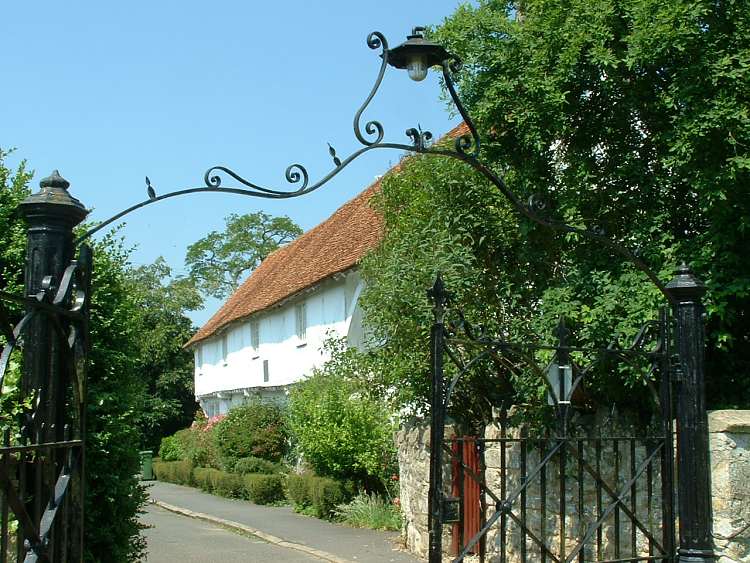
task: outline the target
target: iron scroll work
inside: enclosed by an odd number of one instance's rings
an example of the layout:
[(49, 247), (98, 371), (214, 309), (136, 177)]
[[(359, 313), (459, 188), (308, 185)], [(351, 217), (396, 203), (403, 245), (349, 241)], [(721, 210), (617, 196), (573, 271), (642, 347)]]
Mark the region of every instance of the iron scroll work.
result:
[[(391, 149), (427, 155), (451, 158), (463, 161), (483, 175), (506, 197), (520, 215), (537, 224), (566, 233), (573, 233), (596, 240), (634, 265), (662, 292), (668, 301), (673, 301), (658, 276), (641, 258), (618, 242), (612, 240), (595, 225), (590, 228), (581, 228), (539, 215), (541, 198), (537, 195), (531, 197), (526, 203), (506, 185), (502, 177), (495, 173), (490, 166), (481, 160), (481, 141), (475, 125), (456, 92), (453, 74), (461, 69), (460, 59), (442, 48), (423, 39), (423, 28), (417, 26), (409, 37), (410, 41), (391, 49), (385, 36), (376, 30), (367, 36), (367, 47), (380, 51), (381, 64), (375, 81), (367, 97), (354, 115), (353, 130), (355, 137), (362, 146), (343, 159), (339, 157), (334, 147), (328, 144), (328, 150), (335, 167), (318, 180), (312, 183), (307, 168), (299, 163), (289, 164), (283, 176), (296, 189), (283, 189), (264, 186), (249, 180), (226, 166), (213, 166), (204, 173), (204, 186), (183, 189), (159, 195), (146, 176), (147, 199), (128, 208), (90, 229), (75, 242), (80, 242), (133, 211), (165, 199), (195, 193), (228, 193), (270, 199), (287, 199), (309, 194), (323, 186), (361, 155), (376, 149)], [(445, 86), (468, 131), (455, 139), (452, 150), (432, 145), (433, 135), (430, 131), (423, 131), (420, 126), (407, 128), (404, 134), (411, 140), (410, 144), (385, 141), (385, 129), (378, 120), (368, 120), (363, 124), (363, 115), (380, 88), (388, 65), (403, 68), (401, 59), (403, 48), (415, 39), (420, 43), (433, 45), (432, 61), (440, 66)], [(229, 178), (239, 185), (225, 186), (223, 178)]]
[[(675, 534), (673, 423), (672, 419), (673, 323), (665, 308), (658, 319), (645, 324), (628, 347), (621, 347), (616, 339), (602, 348), (582, 348), (571, 343), (571, 335), (562, 318), (554, 332), (555, 340), (549, 343), (512, 342), (474, 327), (452, 304), (439, 276), (429, 295), (434, 305), (435, 322), (432, 331), (431, 448), (441, 448), (442, 455), (432, 455), (429, 505), (430, 529), (429, 561), (442, 561), (444, 524), (453, 523), (454, 563), (474, 553), (483, 563), (489, 554), (493, 561), (569, 563), (578, 562), (673, 561), (676, 553)], [(538, 405), (553, 418), (546, 431), (530, 436), (525, 426), (510, 423), (507, 406), (500, 407), (496, 419), (482, 437), (444, 439), (444, 426), (458, 382), (483, 362), (491, 363), (500, 371), (536, 376), (546, 386), (546, 404)], [(626, 365), (635, 370), (652, 399), (649, 424), (625, 428), (599, 420), (594, 427), (578, 424), (577, 406), (590, 373), (604, 365)], [(443, 480), (443, 454), (451, 463), (453, 490), (449, 493)], [(478, 523), (470, 532), (466, 524), (472, 511)], [(474, 448), (478, 463), (470, 464), (465, 453)], [(478, 493), (471, 498), (463, 489), (474, 486)], [(539, 365), (540, 355), (546, 355), (544, 365)]]

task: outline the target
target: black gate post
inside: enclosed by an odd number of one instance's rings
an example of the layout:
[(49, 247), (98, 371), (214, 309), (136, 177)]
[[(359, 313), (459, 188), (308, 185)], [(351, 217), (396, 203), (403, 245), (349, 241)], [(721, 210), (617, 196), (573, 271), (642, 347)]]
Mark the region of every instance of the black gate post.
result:
[(447, 302), (447, 294), (440, 275), (438, 275), (433, 287), (428, 293), (433, 302), (433, 311), (435, 320), (431, 330), (431, 392), (430, 459), (428, 505), (429, 551), (428, 563), (441, 563), (442, 559), (443, 497), (443, 481), (442, 450), (444, 437), (445, 412), (443, 374), (444, 320), (445, 306)]
[(705, 391), (703, 304), (701, 300), (706, 290), (687, 265), (683, 264), (666, 288), (674, 302), (677, 329), (678, 375), (676, 379), (677, 442), (678, 458), (677, 465), (678, 483), (679, 539), (678, 559), (679, 563), (705, 563), (714, 560), (712, 536), (712, 516), (708, 426)]
[[(33, 296), (43, 292), (53, 295), (60, 283), (65, 270), (74, 257), (73, 228), (83, 220), (88, 213), (83, 204), (68, 193), (69, 182), (56, 171), (40, 182), (41, 190), (25, 199), (19, 206), (27, 222), (27, 242), (25, 272), (25, 296)], [(46, 314), (41, 313), (31, 320), (24, 338), (24, 369), (20, 385), (24, 396), (35, 395), (36, 401), (33, 420), (26, 420), (26, 434), (32, 441), (47, 442), (61, 442), (66, 439), (65, 430), (69, 415), (66, 411), (68, 379), (71, 375), (66, 371), (60, 335), (56, 331), (54, 323)], [(26, 485), (20, 493), (30, 500), (26, 507), (35, 522), (39, 523), (55, 482), (47, 482), (50, 472), (37, 462), (20, 482)], [(46, 548), (53, 560), (56, 554), (67, 552), (67, 559), (71, 561), (79, 560), (82, 555), (79, 538), (67, 537), (69, 546), (62, 546), (53, 530), (52, 543)], [(54, 477), (64, 461), (64, 449), (54, 457)]]

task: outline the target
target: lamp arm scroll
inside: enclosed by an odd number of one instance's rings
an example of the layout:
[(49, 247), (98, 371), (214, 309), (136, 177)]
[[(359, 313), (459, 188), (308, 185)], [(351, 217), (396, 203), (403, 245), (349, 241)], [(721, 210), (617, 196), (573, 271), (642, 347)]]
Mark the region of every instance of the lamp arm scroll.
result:
[[(672, 298), (657, 276), (642, 259), (620, 244), (597, 231), (580, 228), (540, 216), (532, 198), (528, 206), (509, 189), (501, 176), (495, 173), (489, 165), (480, 160), (481, 142), (477, 129), (457, 93), (452, 74), (461, 68), (461, 61), (442, 47), (423, 39), (421, 32), (423, 28), (415, 28), (407, 42), (393, 49), (389, 49), (388, 43), (382, 32), (374, 31), (367, 36), (367, 44), (370, 49), (380, 49), (381, 64), (374, 83), (367, 97), (354, 115), (353, 128), (356, 139), (363, 145), (344, 159), (338, 157), (334, 148), (329, 143), (329, 152), (333, 159), (334, 168), (316, 182), (310, 185), (308, 170), (302, 165), (294, 162), (285, 171), (285, 180), (297, 188), (288, 190), (265, 187), (246, 179), (226, 166), (213, 166), (206, 171), (203, 186), (188, 188), (157, 195), (147, 176), (146, 181), (149, 198), (122, 211), (91, 228), (75, 241), (76, 246), (105, 227), (138, 209), (165, 199), (195, 193), (228, 193), (270, 199), (287, 199), (311, 193), (327, 183), (356, 158), (374, 149), (393, 149), (413, 153), (453, 158), (465, 162), (489, 180), (509, 201), (518, 213), (537, 224), (563, 232), (576, 234), (598, 241), (630, 262), (645, 274), (671, 303)], [(412, 127), (404, 133), (412, 140), (411, 144), (383, 142), (385, 132), (381, 122), (374, 120), (366, 121), (363, 131), (361, 123), (362, 116), (381, 86), (387, 67), (405, 68), (404, 61), (407, 51), (413, 53), (414, 49), (429, 50), (431, 64), (441, 66), (446, 89), (469, 131), (456, 139), (452, 150), (430, 145), (433, 136), (431, 132)], [(229, 177), (243, 187), (223, 186), (222, 175)]]

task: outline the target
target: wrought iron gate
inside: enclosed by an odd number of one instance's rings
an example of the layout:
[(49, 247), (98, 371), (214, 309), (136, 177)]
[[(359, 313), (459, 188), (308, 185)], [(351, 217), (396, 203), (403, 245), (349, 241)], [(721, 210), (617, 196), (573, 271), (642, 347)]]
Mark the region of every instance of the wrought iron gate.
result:
[[(432, 415), (429, 517), (431, 562), (441, 561), (443, 525), (454, 522), (453, 553), (455, 563), (474, 553), (481, 561), (518, 562), (569, 563), (576, 562), (673, 561), (677, 559), (673, 417), (673, 379), (678, 381), (678, 423), (693, 421), (692, 431), (682, 433), (683, 444), (702, 432), (699, 400), (688, 401), (685, 370), (687, 354), (675, 344), (697, 334), (693, 320), (686, 323), (679, 310), (685, 296), (678, 296), (675, 316), (666, 307), (655, 320), (645, 324), (628, 346), (620, 346), (616, 339), (599, 349), (576, 346), (562, 318), (551, 342), (514, 342), (473, 327), (459, 310), (454, 310), (439, 277), (430, 293), (436, 318), (432, 333)], [(523, 411), (548, 420), (546, 425), (529, 428), (518, 406), (495, 405), (494, 422), (486, 427), (484, 437), (444, 440), (444, 424), (460, 380), (484, 364), (496, 373), (515, 374), (542, 381), (547, 391), (527, 401)], [(627, 368), (633, 389), (647, 389), (648, 405), (641, 403), (637, 417), (617, 416), (616, 412), (592, 409), (586, 386), (593, 374)], [(693, 507), (707, 476), (688, 469), (681, 472), (681, 498), (681, 515)], [(691, 548), (691, 542), (706, 541), (698, 529), (683, 525), (680, 531), (680, 561), (708, 560), (711, 551)], [(681, 290), (690, 285), (700, 288), (685, 267), (668, 288)], [(443, 459), (451, 460), (453, 475), (450, 495), (442, 476)], [(468, 515), (479, 513), (479, 522), (472, 537), (466, 537)], [(479, 466), (467, 463), (465, 447), (476, 447)], [(463, 494), (467, 481), (480, 489), (479, 497)], [(516, 388), (508, 391), (511, 403), (521, 395)], [(687, 467), (700, 454), (694, 448)], [(691, 349), (700, 351), (703, 340), (699, 339)], [(697, 551), (701, 559), (691, 559)]]

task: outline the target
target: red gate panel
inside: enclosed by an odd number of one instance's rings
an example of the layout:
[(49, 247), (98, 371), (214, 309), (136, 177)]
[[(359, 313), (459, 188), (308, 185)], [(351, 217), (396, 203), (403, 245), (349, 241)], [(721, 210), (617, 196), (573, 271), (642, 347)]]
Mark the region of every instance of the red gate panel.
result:
[[(480, 457), (476, 442), (476, 437), (468, 436), (459, 438), (453, 438), (451, 445), (453, 454), (452, 459), (452, 467), (451, 494), (461, 500), (461, 509), (462, 522), (453, 524), (452, 537), (452, 552), (457, 555), (474, 535), (478, 533), (481, 527), (480, 485), (471, 474), (481, 477)], [(472, 551), (472, 554), (479, 551), (479, 543)]]

